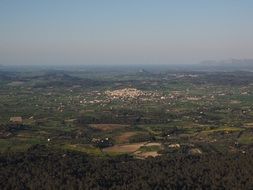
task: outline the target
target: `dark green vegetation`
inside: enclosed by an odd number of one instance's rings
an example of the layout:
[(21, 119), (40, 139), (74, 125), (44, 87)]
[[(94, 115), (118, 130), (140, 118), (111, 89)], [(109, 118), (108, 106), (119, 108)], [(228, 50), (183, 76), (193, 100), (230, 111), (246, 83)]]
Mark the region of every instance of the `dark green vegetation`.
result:
[[(236, 187), (235, 189), (245, 189), (252, 185), (247, 173), (252, 173), (252, 169), (245, 162), (252, 158), (253, 142), (253, 72), (192, 72), (188, 71), (148, 72), (143, 69), (139, 72), (121, 71), (85, 71), (81, 69), (77, 71), (16, 71), (0, 71), (0, 150), (2, 157), (2, 174), (6, 169), (6, 175), (10, 175), (11, 167), (21, 164), (19, 172), (28, 177), (32, 171), (42, 173), (47, 180), (56, 180), (47, 184), (53, 187), (60, 185), (64, 177), (67, 186), (87, 184), (87, 188), (94, 184), (107, 188), (124, 184), (126, 185), (129, 179), (133, 186), (140, 187), (145, 189), (148, 180), (152, 183), (149, 187), (154, 188), (155, 183), (173, 188), (183, 188), (189, 182), (188, 186), (195, 188), (202, 187), (207, 189), (213, 187), (222, 189), (223, 186)], [(29, 154), (42, 155), (51, 154), (52, 160), (47, 160), (42, 156), (35, 156), (35, 160), (31, 161), (30, 171), (22, 170), (23, 164), (28, 164)], [(62, 153), (67, 151), (71, 155), (67, 160), (61, 159), (58, 165), (50, 169), (51, 165)], [(132, 171), (132, 175), (142, 177), (143, 181), (138, 178), (131, 178), (119, 160), (125, 158), (127, 165)], [(38, 174), (34, 182), (24, 182), (25, 187), (35, 187), (38, 180), (45, 184)], [(71, 168), (86, 162), (92, 166), (80, 166), (81, 177), (75, 169), (72, 174)], [(35, 150), (30, 148), (36, 145), (44, 145), (50, 150)], [(100, 166), (104, 178), (93, 176)], [(151, 170), (161, 172), (152, 182)], [(96, 167), (92, 165), (91, 157), (101, 164)], [(148, 176), (142, 175), (140, 169), (142, 164), (147, 168), (143, 169)], [(5, 155), (10, 155), (9, 159), (14, 161), (5, 161)], [(38, 170), (34, 170), (39, 161), (37, 159), (41, 161)], [(119, 171), (119, 179), (114, 175), (115, 171)], [(221, 176), (225, 176), (226, 180), (220, 181)], [(188, 172), (194, 175), (189, 179)], [(52, 155), (52, 149), (57, 153)], [(178, 174), (172, 173), (179, 170)], [(108, 183), (102, 179), (108, 179)], [(226, 166), (227, 170), (221, 168)], [(15, 184), (24, 183), (20, 181)], [(111, 173), (106, 173), (111, 169)]]
[(125, 155), (112, 158), (103, 159), (78, 153), (50, 150), (43, 146), (36, 146), (31, 148), (26, 153), (6, 154), (0, 156), (0, 183), (1, 189), (130, 189), (134, 190), (145, 189), (145, 190), (152, 189), (252, 189), (253, 185), (252, 175), (253, 171), (253, 163), (252, 154), (229, 154), (223, 156), (216, 154), (193, 156), (184, 156), (180, 155), (172, 156), (164, 156), (157, 158), (149, 158), (145, 160), (137, 160)]

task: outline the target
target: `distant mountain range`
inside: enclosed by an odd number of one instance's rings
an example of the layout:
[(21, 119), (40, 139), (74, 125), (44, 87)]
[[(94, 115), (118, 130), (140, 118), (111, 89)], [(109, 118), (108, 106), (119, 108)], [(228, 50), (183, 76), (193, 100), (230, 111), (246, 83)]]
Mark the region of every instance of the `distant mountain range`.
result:
[(214, 70), (238, 70), (253, 71), (253, 59), (228, 59), (230, 60), (214, 61), (213, 60), (205, 61), (201, 62), (198, 66), (202, 68)]
[(227, 60), (216, 61), (214, 60), (207, 60), (197, 64), (163, 64), (165, 65), (154, 64), (144, 65), (146, 64), (128, 65), (98, 65), (94, 66), (86, 65), (82, 65), (74, 67), (74, 66), (71, 67), (63, 65), (64, 66), (58, 65), (59, 66), (53, 65), (54, 66), (47, 65), (43, 66), (31, 65), (8, 65), (0, 65), (0, 71), (11, 71), (18, 72), (23, 71), (54, 70), (58, 71), (60, 70), (64, 71), (68, 70), (76, 70), (90, 72), (111, 72), (116, 73), (135, 72), (137, 71), (139, 75), (143, 75), (148, 76), (162, 72), (167, 71), (205, 71), (209, 72), (224, 71), (246, 71), (253, 72), (253, 59), (229, 59)]

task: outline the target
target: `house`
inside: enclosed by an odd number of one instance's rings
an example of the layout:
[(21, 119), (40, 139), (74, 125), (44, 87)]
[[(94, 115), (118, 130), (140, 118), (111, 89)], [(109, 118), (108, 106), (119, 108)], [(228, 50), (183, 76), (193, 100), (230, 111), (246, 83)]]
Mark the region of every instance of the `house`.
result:
[(180, 144), (171, 144), (170, 143), (169, 148), (180, 148), (181, 147)]
[(20, 117), (11, 117), (10, 120), (11, 123), (20, 124), (22, 124), (23, 120), (22, 117), (18, 116)]

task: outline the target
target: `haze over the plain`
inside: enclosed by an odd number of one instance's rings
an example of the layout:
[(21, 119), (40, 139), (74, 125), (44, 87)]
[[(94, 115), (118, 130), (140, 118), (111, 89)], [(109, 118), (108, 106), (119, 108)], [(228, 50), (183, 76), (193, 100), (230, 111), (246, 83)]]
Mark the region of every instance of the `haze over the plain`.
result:
[(52, 0), (37, 1), (29, 0), (1, 0), (0, 5), (0, 64), (66, 64), (173, 64), (181, 64), (195, 63), (204, 60), (220, 60), (233, 58), (240, 59), (252, 59), (253, 51), (253, 1), (249, 0), (181, 0), (177, 1), (155, 0), (130, 0), (126, 1), (110, 0), (105, 1), (93, 0), (82, 1)]

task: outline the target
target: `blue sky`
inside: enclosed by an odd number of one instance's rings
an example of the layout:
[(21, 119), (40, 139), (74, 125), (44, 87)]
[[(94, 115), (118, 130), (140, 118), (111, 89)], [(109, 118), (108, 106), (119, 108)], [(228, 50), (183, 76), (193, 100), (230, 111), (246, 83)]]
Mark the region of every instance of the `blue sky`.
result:
[(43, 0), (39, 1), (31, 0), (0, 0), (0, 64), (166, 64), (195, 63), (201, 60), (239, 58), (253, 58), (253, 0), (247, 0)]

